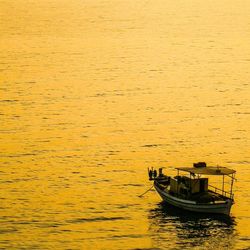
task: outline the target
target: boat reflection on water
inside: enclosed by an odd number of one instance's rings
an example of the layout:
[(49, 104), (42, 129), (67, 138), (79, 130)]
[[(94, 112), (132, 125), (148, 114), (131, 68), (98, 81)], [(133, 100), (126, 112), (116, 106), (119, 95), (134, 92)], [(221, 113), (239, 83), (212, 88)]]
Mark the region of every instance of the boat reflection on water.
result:
[(149, 218), (149, 234), (151, 235), (153, 247), (159, 249), (217, 249), (234, 249), (235, 243), (235, 219), (227, 215), (207, 214), (202, 214), (190, 212), (177, 208), (163, 202), (160, 202), (158, 207), (149, 211), (148, 220)]

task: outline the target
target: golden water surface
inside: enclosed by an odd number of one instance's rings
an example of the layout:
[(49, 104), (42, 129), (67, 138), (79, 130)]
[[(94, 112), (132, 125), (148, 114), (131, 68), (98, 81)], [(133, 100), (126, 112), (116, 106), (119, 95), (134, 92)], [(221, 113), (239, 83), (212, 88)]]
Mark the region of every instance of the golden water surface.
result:
[[(0, 211), (0, 249), (207, 249), (247, 249), (250, 245), (249, 214), (250, 137), (250, 2), (246, 0), (176, 0), (0, 0)], [(151, 186), (147, 179), (147, 166), (166, 166), (165, 171), (173, 171), (173, 166), (189, 166), (198, 161), (205, 161), (210, 165), (224, 165), (237, 170), (237, 181), (235, 187), (235, 202), (229, 218), (193, 215), (163, 205), (156, 192), (149, 192), (142, 198), (137, 197)]]

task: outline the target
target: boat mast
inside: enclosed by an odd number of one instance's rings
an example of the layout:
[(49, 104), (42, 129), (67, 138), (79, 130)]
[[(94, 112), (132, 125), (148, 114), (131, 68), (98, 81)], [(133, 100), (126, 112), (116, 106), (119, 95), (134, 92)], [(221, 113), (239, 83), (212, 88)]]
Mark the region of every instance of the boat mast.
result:
[(177, 193), (179, 196), (179, 187), (180, 183), (179, 176), (179, 169), (177, 169)]
[(224, 197), (224, 175), (223, 173), (223, 177), (222, 190), (222, 194)]
[(191, 172), (189, 172), (190, 176), (188, 177), (190, 177), (189, 182), (189, 190), (191, 194)]
[(232, 178), (231, 182), (230, 195), (230, 199), (233, 199), (233, 195), (232, 192), (234, 179), (234, 173), (233, 173), (231, 178)]

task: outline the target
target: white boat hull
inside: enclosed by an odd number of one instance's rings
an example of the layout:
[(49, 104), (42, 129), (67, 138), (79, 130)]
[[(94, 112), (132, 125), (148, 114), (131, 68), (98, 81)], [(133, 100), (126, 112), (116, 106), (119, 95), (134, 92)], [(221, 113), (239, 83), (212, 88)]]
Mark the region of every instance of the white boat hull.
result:
[(153, 185), (163, 200), (172, 205), (189, 211), (205, 213), (216, 213), (229, 215), (232, 204), (233, 204), (231, 199), (225, 200), (227, 201), (223, 201), (212, 203), (214, 202), (208, 203), (196, 203), (195, 201), (187, 200), (175, 197), (171, 195), (167, 192), (163, 190), (161, 190), (157, 185)]

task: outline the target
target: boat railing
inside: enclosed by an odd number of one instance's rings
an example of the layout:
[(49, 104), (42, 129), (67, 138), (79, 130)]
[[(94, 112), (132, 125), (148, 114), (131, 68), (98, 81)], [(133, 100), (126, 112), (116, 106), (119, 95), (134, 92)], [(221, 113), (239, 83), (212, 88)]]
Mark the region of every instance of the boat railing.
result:
[(211, 185), (208, 186), (214, 190), (211, 191), (215, 190), (213, 191), (218, 194), (228, 198), (233, 199), (233, 197), (234, 195), (230, 192), (223, 190), (217, 187), (215, 187)]

